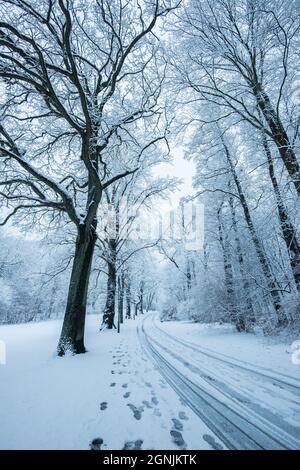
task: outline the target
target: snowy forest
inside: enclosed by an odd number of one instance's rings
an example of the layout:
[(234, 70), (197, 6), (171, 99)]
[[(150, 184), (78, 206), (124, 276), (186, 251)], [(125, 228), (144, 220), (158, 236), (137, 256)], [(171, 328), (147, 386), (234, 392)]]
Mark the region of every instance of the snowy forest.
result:
[(94, 450), (193, 449), (299, 449), (300, 443), (300, 209), (300, 3), (293, 0), (0, 0), (0, 449), (90, 449)]

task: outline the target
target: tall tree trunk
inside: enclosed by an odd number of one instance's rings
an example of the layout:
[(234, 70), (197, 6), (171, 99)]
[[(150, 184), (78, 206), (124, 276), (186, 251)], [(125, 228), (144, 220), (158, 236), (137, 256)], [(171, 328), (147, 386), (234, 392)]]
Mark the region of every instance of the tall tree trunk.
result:
[(146, 312), (149, 312), (147, 311), (152, 310), (154, 297), (155, 297), (155, 293), (153, 292), (151, 292), (147, 295), (146, 300)]
[(126, 319), (130, 319), (131, 317), (131, 295), (130, 282), (128, 278), (126, 281)]
[(277, 314), (278, 326), (285, 326), (287, 322), (287, 318), (283, 311), (281, 304), (281, 297), (276, 283), (274, 279), (265, 253), (264, 249), (255, 229), (250, 212), (242, 187), (236, 172), (234, 164), (233, 164), (229, 150), (224, 141), (223, 144), (230, 171), (238, 191), (240, 201), (248, 228), (252, 239), (261, 268), (266, 280), (272, 303), (274, 309)]
[(50, 300), (48, 313), (47, 318), (52, 318), (52, 315), (54, 310), (54, 306), (56, 298), (56, 285), (54, 284), (51, 290), (51, 295)]
[(284, 127), (267, 94), (263, 89), (260, 83), (256, 82), (253, 86), (254, 94), (256, 98), (257, 104), (263, 115), (268, 125), (272, 135), (272, 137), (277, 147), (282, 160), (299, 196), (300, 196), (300, 166), (294, 150), (287, 133)]
[(140, 314), (143, 314), (144, 312), (144, 281), (141, 281), (140, 286), (139, 298), (140, 298), (139, 306), (139, 310)]
[(109, 329), (115, 327), (114, 321), (115, 311), (115, 304), (117, 283), (116, 270), (116, 252), (115, 239), (111, 239), (109, 242), (109, 260), (107, 263), (108, 268), (107, 291), (106, 303), (104, 311), (103, 320), (103, 324)]
[(68, 351), (77, 354), (86, 352), (84, 344), (84, 332), (86, 312), (87, 296), (92, 262), (96, 238), (96, 224), (89, 229), (84, 225), (79, 226), (77, 235), (74, 258), (69, 287), (67, 303), (62, 330), (57, 350), (59, 356), (63, 356)]
[(218, 219), (218, 223), (219, 239), (222, 250), (223, 260), (224, 266), (225, 284), (227, 296), (229, 315), (230, 322), (235, 325), (236, 329), (240, 332), (243, 328), (240, 324), (239, 316), (237, 308), (236, 303), (234, 288), (233, 272), (232, 265), (230, 259), (230, 254), (228, 249), (228, 245), (225, 239), (223, 226), (222, 221), (221, 213), (222, 209), (222, 204), (217, 212)]
[(124, 273), (121, 273), (118, 278), (118, 316), (120, 324), (123, 324), (124, 319), (123, 316), (124, 296)]
[(191, 260), (191, 269), (193, 281), (194, 284), (196, 284), (197, 280), (196, 270), (195, 261), (193, 260)]
[(203, 264), (205, 279), (207, 279), (208, 271), (208, 256), (207, 245), (205, 242), (203, 245)]
[(108, 263), (108, 272), (107, 287), (107, 291), (106, 302), (103, 317), (103, 323), (109, 330), (116, 326), (114, 324), (115, 309), (116, 287), (116, 274), (115, 265), (111, 263)]
[(188, 292), (191, 288), (191, 280), (192, 276), (190, 267), (190, 263), (189, 259), (187, 259), (186, 270), (186, 284), (187, 290)]
[(232, 223), (233, 228), (235, 236), (235, 242), (240, 273), (241, 274), (242, 282), (243, 289), (246, 301), (245, 304), (245, 314), (240, 312), (241, 317), (240, 324), (244, 326), (245, 331), (251, 331), (253, 326), (256, 321), (251, 298), (251, 293), (249, 284), (246, 273), (245, 274), (244, 259), (237, 224), (236, 215), (233, 198), (231, 195), (229, 198), (229, 203), (231, 211)]
[(135, 319), (137, 317), (138, 313), (139, 305), (139, 300), (136, 304), (135, 302), (134, 309), (134, 315), (133, 319)]
[(268, 169), (274, 192), (277, 205), (278, 214), (283, 236), (287, 249), (289, 257), (291, 269), (292, 271), (297, 291), (300, 292), (300, 246), (298, 242), (295, 228), (290, 220), (284, 203), (281, 194), (275, 173), (271, 152), (267, 140), (266, 136), (263, 132), (262, 139), (263, 137), (263, 146), (268, 163)]

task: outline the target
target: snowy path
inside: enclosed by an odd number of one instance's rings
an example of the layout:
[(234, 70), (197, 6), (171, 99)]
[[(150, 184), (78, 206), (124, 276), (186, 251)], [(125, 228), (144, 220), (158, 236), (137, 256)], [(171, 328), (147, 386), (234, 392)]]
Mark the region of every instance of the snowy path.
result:
[(89, 350), (87, 354), (62, 358), (55, 357), (54, 350), (61, 326), (61, 321), (53, 321), (20, 325), (0, 326), (0, 336), (7, 344), (7, 364), (0, 367), (0, 449), (89, 449), (92, 442), (95, 448), (108, 449), (225, 449), (224, 445), (199, 417), (195, 414), (162, 377), (156, 366), (143, 349), (137, 334), (137, 326), (142, 319), (126, 321), (119, 336), (115, 331), (99, 332), (100, 318), (92, 315), (87, 317), (86, 342)]
[(237, 341), (239, 345), (252, 342), (254, 350), (261, 348), (256, 337), (220, 334), (212, 327), (208, 349), (205, 334), (200, 325), (190, 325), (171, 322), (161, 324), (153, 314), (125, 322), (119, 335), (114, 331), (99, 332), (100, 317), (91, 315), (87, 317), (86, 343), (88, 348), (88, 354), (57, 358), (54, 351), (61, 326), (60, 320), (20, 325), (0, 326), (0, 339), (5, 342), (7, 349), (7, 364), (0, 367), (0, 449), (89, 449), (92, 442), (95, 448), (108, 449), (161, 449), (300, 448), (299, 419), (299, 385), (293, 367), (284, 369), (284, 362), (289, 360), (282, 347), (269, 349), (283, 357), (281, 370), (271, 370), (266, 359), (262, 365), (246, 363), (246, 357), (254, 358), (250, 354), (237, 358), (215, 351), (222, 340), (228, 351), (237, 350), (231, 342)]
[(153, 316), (148, 316), (144, 321), (138, 333), (145, 348), (159, 367), (160, 371), (176, 391), (227, 446), (233, 449), (300, 449), (300, 405), (299, 401), (300, 391), (300, 384), (294, 377), (282, 374), (223, 355), (183, 340), (163, 330)]

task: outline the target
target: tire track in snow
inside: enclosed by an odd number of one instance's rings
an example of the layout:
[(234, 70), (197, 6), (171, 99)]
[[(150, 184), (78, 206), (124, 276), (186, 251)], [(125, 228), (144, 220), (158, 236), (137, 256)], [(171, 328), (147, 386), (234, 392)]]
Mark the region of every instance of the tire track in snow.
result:
[(195, 344), (196, 343), (189, 342), (168, 333), (165, 330), (158, 326), (156, 322), (152, 319), (153, 324), (156, 329), (163, 334), (172, 340), (177, 342), (193, 351), (200, 353), (207, 357), (209, 357), (218, 361), (229, 365), (233, 367), (238, 368), (269, 379), (279, 384), (290, 388), (300, 392), (300, 385), (296, 378), (285, 374), (277, 373), (269, 369), (253, 365), (249, 363), (241, 361), (221, 353), (217, 353), (208, 349)]
[[(138, 328), (138, 333), (141, 343), (152, 359), (158, 366), (161, 373), (178, 394), (189, 406), (226, 445), (231, 449), (298, 449), (300, 445), (299, 441), (279, 428), (258, 415), (256, 415), (244, 406), (231, 402), (229, 398), (219, 390), (214, 390), (213, 384), (208, 385), (205, 381), (201, 384), (195, 383), (183, 374), (174, 364), (167, 360), (165, 356), (159, 350), (163, 349), (168, 353), (168, 349), (146, 333), (144, 324), (148, 317), (143, 320), (142, 326)], [(169, 349), (169, 353), (174, 356), (174, 352)]]

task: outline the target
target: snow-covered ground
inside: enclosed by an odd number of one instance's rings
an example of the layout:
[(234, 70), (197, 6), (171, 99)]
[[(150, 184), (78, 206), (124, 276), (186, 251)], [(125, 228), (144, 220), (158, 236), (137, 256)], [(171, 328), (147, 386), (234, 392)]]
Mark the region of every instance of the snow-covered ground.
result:
[(232, 325), (228, 324), (200, 324), (182, 321), (159, 322), (160, 328), (179, 338), (195, 343), (202, 347), (210, 349), (217, 353), (224, 354), (236, 359), (250, 363), (259, 366), (271, 369), (281, 373), (291, 375), (300, 380), (300, 364), (297, 365), (293, 363), (292, 358), (293, 349), (291, 347), (295, 339), (287, 337), (283, 338), (271, 336), (269, 337), (245, 333), (237, 333)]
[(103, 449), (141, 448), (146, 449), (177, 449), (181, 448), (208, 449), (221, 446), (220, 441), (207, 427), (180, 399), (155, 368), (152, 362), (142, 350), (136, 331), (137, 321), (128, 321), (119, 336), (115, 331), (98, 332), (100, 319), (95, 316), (87, 316), (86, 344), (90, 351), (86, 354), (73, 357), (57, 358), (54, 353), (61, 326), (61, 321), (53, 321), (0, 327), (0, 339), (5, 341), (7, 350), (7, 364), (0, 367), (0, 449), (88, 449), (91, 442), (97, 438), (103, 439)]
[(103, 440), (102, 449), (211, 449), (271, 447), (281, 445), (293, 448), (300, 442), (299, 421), (299, 366), (292, 364), (289, 345), (251, 335), (237, 334), (228, 326), (206, 326), (180, 322), (160, 323), (155, 313), (135, 320), (127, 321), (119, 335), (115, 330), (99, 332), (99, 318), (91, 315), (87, 319), (86, 344), (89, 350), (87, 354), (62, 358), (55, 357), (55, 349), (61, 326), (61, 321), (53, 321), (0, 327), (0, 339), (6, 343), (7, 363), (0, 366), (0, 449), (88, 449), (95, 439)]

